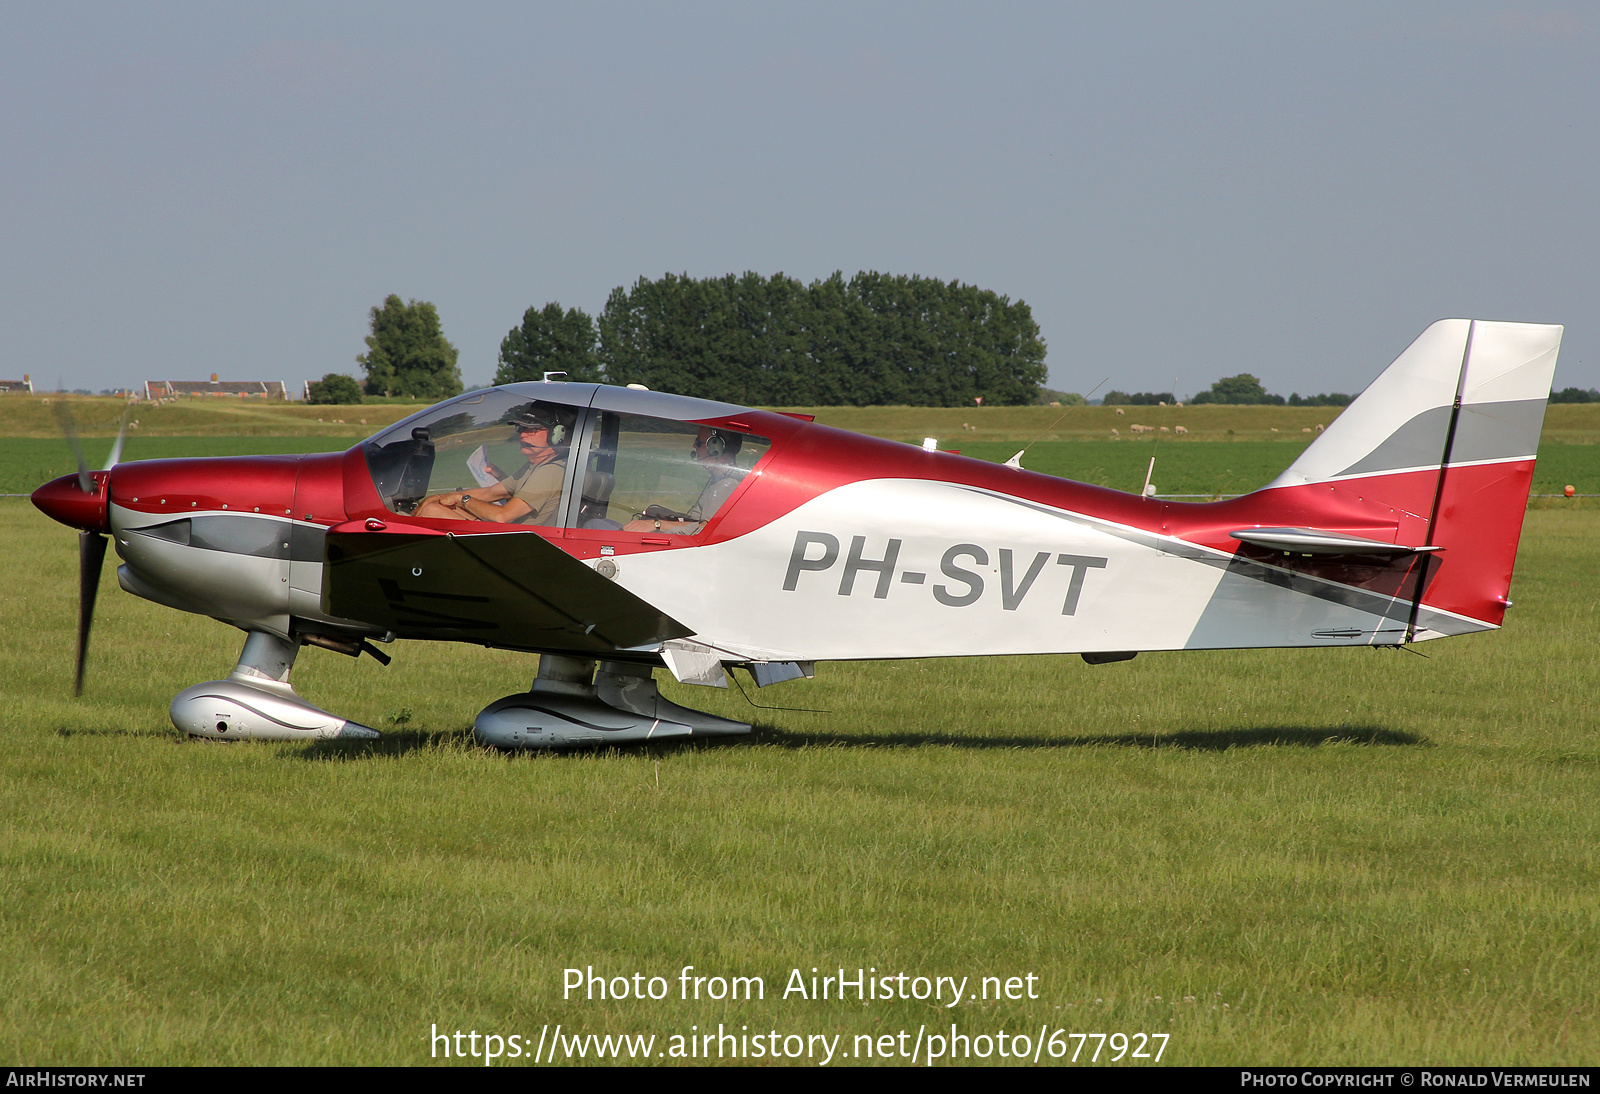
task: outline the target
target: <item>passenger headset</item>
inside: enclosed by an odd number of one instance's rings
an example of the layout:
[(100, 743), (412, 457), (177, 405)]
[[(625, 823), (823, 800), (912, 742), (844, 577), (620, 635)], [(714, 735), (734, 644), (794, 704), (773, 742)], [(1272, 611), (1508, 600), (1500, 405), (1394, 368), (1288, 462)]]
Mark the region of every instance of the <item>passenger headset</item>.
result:
[(705, 458), (710, 459), (719, 459), (726, 451), (728, 446), (727, 439), (721, 431), (716, 429), (711, 429), (708, 433), (707, 437), (701, 448)]
[[(705, 440), (696, 444), (698, 454), (693, 457), (696, 461), (721, 459), (730, 449), (736, 452), (739, 446), (740, 439), (737, 434), (731, 436), (720, 429), (708, 429)], [(637, 519), (654, 519), (658, 531), (663, 520), (682, 522), (690, 519), (688, 515), (676, 512), (659, 505), (650, 505), (642, 512), (635, 515)], [(705, 527), (703, 521), (700, 529)]]

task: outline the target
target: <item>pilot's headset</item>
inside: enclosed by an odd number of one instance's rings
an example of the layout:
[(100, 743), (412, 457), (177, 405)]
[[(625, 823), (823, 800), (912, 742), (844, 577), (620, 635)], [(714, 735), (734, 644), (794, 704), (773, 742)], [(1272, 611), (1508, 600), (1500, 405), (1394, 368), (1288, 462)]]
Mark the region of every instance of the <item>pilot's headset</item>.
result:
[(552, 448), (566, 447), (570, 439), (570, 432), (566, 424), (556, 415), (538, 410), (533, 410), (518, 417), (512, 424), (519, 430), (543, 427), (548, 431), (549, 442)]

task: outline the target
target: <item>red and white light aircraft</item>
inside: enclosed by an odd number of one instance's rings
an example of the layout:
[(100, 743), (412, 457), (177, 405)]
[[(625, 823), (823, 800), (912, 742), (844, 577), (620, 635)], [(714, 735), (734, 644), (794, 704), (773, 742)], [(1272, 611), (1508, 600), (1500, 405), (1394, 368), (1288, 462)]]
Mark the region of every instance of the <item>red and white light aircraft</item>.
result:
[(563, 383), (516, 384), (469, 393), (419, 412), (342, 454), (140, 461), (56, 479), (33, 494), (39, 509), (81, 532), (80, 676), (106, 534), (116, 542), (121, 588), (161, 604), (230, 622), (248, 634), (233, 674), (180, 692), (171, 711), (179, 729), (200, 737), (296, 739), (377, 735), (306, 703), (288, 684), (302, 644), (385, 657), (369, 642), (409, 638), (467, 642), (543, 654), (532, 689), (500, 699), (477, 715), (476, 734), (489, 745), (527, 749), (748, 731), (750, 726), (686, 709), (660, 697), (651, 673), (662, 665), (680, 681), (725, 686), (725, 669), (742, 665), (762, 685), (810, 675), (815, 661), (1073, 652), (1096, 664), (1155, 650), (1403, 644), (1500, 626), (1562, 330), (1554, 326), (1444, 319), (1428, 328), (1282, 475), (1260, 490), (1233, 500), (1196, 504), (1157, 500), (828, 428), (800, 417), (629, 388)]

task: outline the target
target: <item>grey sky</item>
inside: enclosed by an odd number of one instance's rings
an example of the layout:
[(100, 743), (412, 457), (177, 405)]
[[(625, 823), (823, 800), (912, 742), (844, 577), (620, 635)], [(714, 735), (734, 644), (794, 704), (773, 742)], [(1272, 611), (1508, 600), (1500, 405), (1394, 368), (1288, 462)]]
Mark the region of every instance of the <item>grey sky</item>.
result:
[(1600, 386), (1595, 321), (1600, 14), (1579, 3), (946, 5), (928, 4), (243, 5), (10, 5), (0, 6), (0, 376), (95, 389), (161, 377), (305, 379), (356, 368), (369, 309), (389, 293), (436, 302), (469, 385), (489, 381), (500, 340), (526, 307), (554, 300), (598, 313), (612, 287), (665, 273), (783, 272), (804, 279), (868, 269), (960, 279), (1029, 302), (1046, 336), (1053, 387), (1196, 391), (1222, 375), (1253, 371), (1274, 391), (1359, 390), (1432, 319), (1460, 316), (1567, 324), (1557, 385)]

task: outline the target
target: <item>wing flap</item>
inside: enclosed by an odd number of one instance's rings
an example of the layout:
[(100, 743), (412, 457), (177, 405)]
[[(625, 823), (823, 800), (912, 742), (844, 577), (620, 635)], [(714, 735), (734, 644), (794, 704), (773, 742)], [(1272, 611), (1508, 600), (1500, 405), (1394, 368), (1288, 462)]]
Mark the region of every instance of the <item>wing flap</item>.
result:
[(466, 641), (507, 648), (601, 654), (687, 636), (693, 631), (532, 532), (457, 535), (429, 530), (368, 529), (354, 523), (328, 531), (322, 594), (324, 612), (384, 627), (400, 638)]

